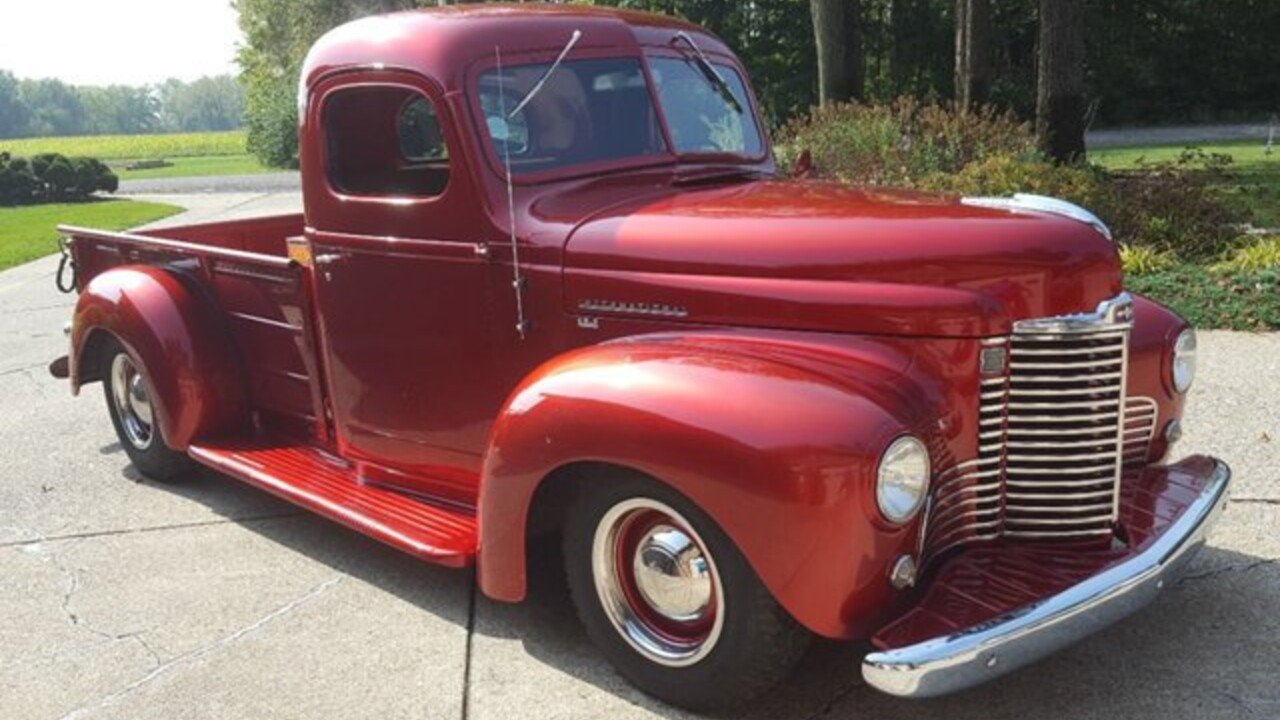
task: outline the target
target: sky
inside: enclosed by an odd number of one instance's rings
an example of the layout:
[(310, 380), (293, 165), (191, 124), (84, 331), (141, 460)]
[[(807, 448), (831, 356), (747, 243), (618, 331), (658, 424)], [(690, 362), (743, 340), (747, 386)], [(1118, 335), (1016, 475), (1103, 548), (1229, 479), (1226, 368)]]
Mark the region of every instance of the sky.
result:
[(0, 0), (0, 70), (7, 70), (22, 78), (57, 78), (75, 85), (152, 84), (173, 77), (188, 81), (203, 76), (237, 72), (233, 59), (240, 36), (231, 0), (41, 0), (29, 1)]

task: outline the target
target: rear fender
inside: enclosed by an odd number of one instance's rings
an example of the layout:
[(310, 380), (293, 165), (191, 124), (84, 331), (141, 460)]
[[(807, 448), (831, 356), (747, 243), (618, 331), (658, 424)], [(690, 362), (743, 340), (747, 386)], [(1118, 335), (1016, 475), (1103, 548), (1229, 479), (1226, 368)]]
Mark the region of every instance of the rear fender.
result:
[(80, 294), (72, 319), (69, 375), (73, 393), (78, 393), (82, 384), (102, 380), (107, 372), (101, 350), (109, 336), (118, 339), (142, 365), (151, 384), (157, 420), (168, 446), (183, 452), (194, 439), (228, 434), (245, 430), (249, 418), (246, 386), (243, 373), (217, 306), (195, 287), (168, 271), (150, 266), (121, 266), (95, 276)]
[(536, 489), (556, 469), (583, 462), (606, 463), (642, 472), (676, 489), (705, 511), (732, 539), (773, 595), (797, 620), (817, 633), (835, 638), (861, 636), (893, 600), (887, 577), (894, 557), (915, 547), (915, 522), (897, 528), (881, 520), (874, 501), (874, 469), (883, 450), (895, 437), (922, 422), (903, 372), (911, 360), (874, 341), (828, 365), (769, 342), (739, 337), (704, 340), (666, 337), (633, 339), (594, 346), (567, 354), (539, 368), (515, 391), (495, 425), (485, 462), (480, 497), (479, 582), (486, 595), (515, 602), (526, 593), (526, 525)]

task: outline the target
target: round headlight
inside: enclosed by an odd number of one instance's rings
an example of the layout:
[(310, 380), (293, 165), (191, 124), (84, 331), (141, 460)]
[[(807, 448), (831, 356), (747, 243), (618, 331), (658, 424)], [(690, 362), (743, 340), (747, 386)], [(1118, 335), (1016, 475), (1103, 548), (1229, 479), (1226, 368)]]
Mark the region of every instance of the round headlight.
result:
[(1186, 329), (1178, 337), (1174, 345), (1172, 360), (1172, 378), (1175, 389), (1181, 393), (1185, 393), (1191, 386), (1195, 376), (1196, 368), (1196, 360), (1195, 356), (1197, 343), (1196, 335), (1193, 329)]
[(904, 523), (916, 513), (922, 504), (928, 489), (930, 474), (930, 463), (927, 451), (922, 442), (911, 436), (902, 436), (891, 443), (882, 456), (877, 473), (876, 498), (880, 510), (884, 517), (894, 523)]

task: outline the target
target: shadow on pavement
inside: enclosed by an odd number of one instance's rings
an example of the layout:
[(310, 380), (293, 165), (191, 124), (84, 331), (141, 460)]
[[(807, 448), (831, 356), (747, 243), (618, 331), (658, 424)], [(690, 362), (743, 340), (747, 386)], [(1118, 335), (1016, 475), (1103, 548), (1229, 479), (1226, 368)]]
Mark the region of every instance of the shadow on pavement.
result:
[[(1203, 551), (1188, 574), (1146, 610), (1034, 665), (980, 687), (945, 698), (911, 701), (884, 696), (862, 684), (859, 667), (866, 645), (816, 640), (792, 679), (745, 711), (720, 717), (747, 718), (817, 718), (822, 717), (943, 719), (1168, 717), (1168, 708), (1182, 708), (1193, 717), (1280, 717), (1280, 696), (1272, 672), (1248, 655), (1249, 641), (1275, 642), (1275, 619), (1280, 606), (1274, 577), (1248, 579), (1252, 569), (1277, 567), (1257, 557), (1211, 547)], [(577, 620), (566, 588), (555, 542), (533, 554), (529, 600), (520, 605), (506, 605), (467, 595), (426, 591), (446, 584), (466, 583), (475, 597), (472, 573), (430, 565), (274, 498), (250, 498), (263, 492), (206, 470), (181, 482), (152, 486), (197, 502), (271, 540), (379, 588), (440, 617), (488, 637), (519, 640), (528, 657), (622, 699), (650, 714), (671, 718), (688, 716), (627, 686), (592, 647)], [(130, 465), (123, 475), (133, 482), (145, 482)], [(244, 517), (245, 507), (268, 508), (267, 512)], [(1272, 635), (1256, 634), (1258, 623), (1270, 624)], [(1218, 679), (1215, 688), (1205, 684), (1210, 676)], [(103, 452), (121, 452), (110, 445)]]

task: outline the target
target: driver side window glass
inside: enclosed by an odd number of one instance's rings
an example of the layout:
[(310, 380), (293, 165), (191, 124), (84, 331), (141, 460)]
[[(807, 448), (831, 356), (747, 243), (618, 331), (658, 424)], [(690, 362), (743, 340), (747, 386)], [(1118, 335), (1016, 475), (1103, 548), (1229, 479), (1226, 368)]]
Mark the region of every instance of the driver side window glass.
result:
[(398, 197), (432, 197), (442, 195), (448, 183), (450, 171), (449, 154), (438, 113), (430, 99), (414, 90), (398, 86), (371, 86), (339, 90), (326, 97), (323, 120), (327, 143), (327, 169), (332, 185), (341, 192), (354, 195)]

